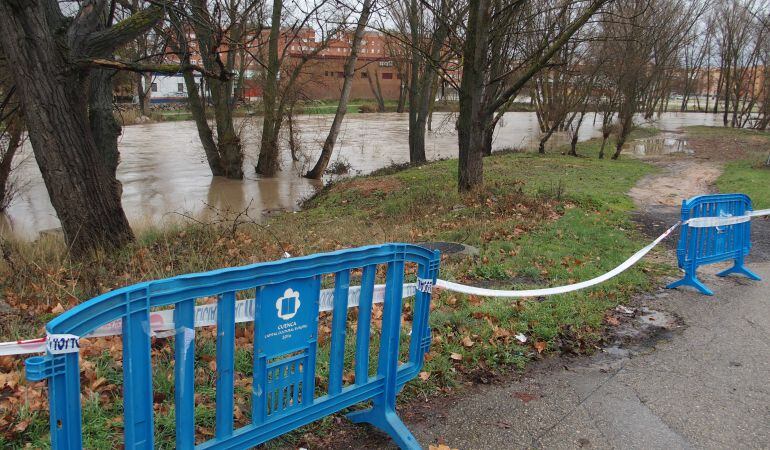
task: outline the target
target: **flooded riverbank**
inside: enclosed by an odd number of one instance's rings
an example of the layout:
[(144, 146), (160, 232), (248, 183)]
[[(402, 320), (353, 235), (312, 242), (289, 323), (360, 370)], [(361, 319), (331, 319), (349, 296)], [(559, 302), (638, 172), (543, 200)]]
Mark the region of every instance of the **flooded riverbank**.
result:
[[(300, 202), (314, 193), (324, 183), (300, 177), (315, 162), (332, 119), (330, 115), (297, 116), (295, 123), (299, 131), (300, 161), (292, 162), (288, 151), (284, 152), (283, 171), (273, 179), (257, 178), (254, 168), (259, 148), (260, 118), (246, 119), (241, 124), (245, 153), (245, 180), (237, 181), (211, 177), (193, 122), (171, 122), (126, 126), (120, 140), (121, 162), (118, 169), (118, 177), (123, 184), (123, 206), (133, 226), (137, 228), (180, 219), (185, 215), (204, 220), (214, 220), (220, 210), (240, 211), (249, 208), (250, 215), (255, 218), (277, 210), (296, 210)], [(383, 167), (408, 161), (408, 119), (406, 114), (385, 113), (350, 115), (346, 117), (332, 162), (339, 161), (349, 165), (353, 174), (366, 174)], [(21, 153), (26, 157), (16, 174), (25, 185), (20, 197), (14, 200), (6, 214), (0, 216), (0, 232), (31, 240), (41, 232), (58, 228), (59, 223), (28, 144)], [(532, 149), (536, 146), (540, 135), (536, 115), (529, 112), (512, 112), (505, 115), (496, 133), (493, 150), (512, 148)], [(426, 151), (429, 159), (454, 158), (457, 154), (457, 136), (454, 125), (457, 116), (449, 113), (436, 113), (433, 120), (433, 131), (428, 133)], [(688, 113), (666, 113), (653, 125), (661, 129), (675, 130), (687, 125), (717, 125), (720, 117), (710, 114)], [(598, 124), (588, 115), (579, 133), (580, 141), (599, 136)], [(565, 136), (555, 135), (549, 144), (550, 150), (566, 142)]]

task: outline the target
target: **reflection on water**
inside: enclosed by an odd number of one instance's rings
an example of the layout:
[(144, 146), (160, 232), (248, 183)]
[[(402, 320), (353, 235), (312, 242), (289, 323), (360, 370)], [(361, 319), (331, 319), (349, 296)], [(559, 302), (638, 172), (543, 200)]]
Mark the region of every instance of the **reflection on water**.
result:
[(676, 137), (668, 135), (664, 136), (636, 140), (631, 143), (633, 153), (638, 156), (650, 156), (674, 154), (693, 154), (694, 150), (688, 146), (687, 140), (680, 137)]
[[(120, 142), (121, 160), (117, 175), (123, 184), (123, 204), (129, 219), (135, 228), (179, 218), (178, 212), (205, 220), (216, 219), (216, 210), (240, 211), (248, 207), (252, 218), (274, 210), (297, 210), (299, 201), (313, 194), (322, 184), (299, 176), (311, 167), (321, 148), (333, 116), (329, 115), (298, 116), (296, 124), (299, 131), (300, 161), (292, 163), (288, 151), (284, 152), (283, 170), (276, 178), (264, 179), (256, 176), (253, 169), (258, 153), (261, 118), (245, 119), (241, 124), (246, 157), (245, 180), (237, 181), (211, 177), (193, 122), (169, 122), (125, 127)], [(407, 114), (385, 113), (352, 115), (346, 116), (332, 162), (338, 159), (351, 165), (353, 174), (364, 174), (392, 164), (408, 162)], [(58, 228), (59, 224), (34, 159), (29, 156), (16, 174), (28, 184), (20, 197), (14, 201), (5, 215), (0, 215), (0, 232), (12, 233), (25, 238), (33, 238), (41, 231)], [(539, 130), (535, 113), (514, 112), (505, 114), (496, 133), (493, 149), (518, 148), (533, 148), (538, 144)], [(429, 159), (451, 158), (457, 155), (456, 114), (436, 113), (433, 120), (433, 131), (427, 134), (426, 152)], [(670, 113), (662, 116), (655, 125), (663, 129), (675, 129), (689, 125), (714, 125), (719, 118), (709, 114), (686, 114)], [(588, 116), (579, 132), (580, 141), (597, 136), (599, 122)], [(549, 149), (567, 142), (566, 136), (557, 134), (552, 137)], [(27, 143), (20, 153), (30, 155), (32, 150)]]

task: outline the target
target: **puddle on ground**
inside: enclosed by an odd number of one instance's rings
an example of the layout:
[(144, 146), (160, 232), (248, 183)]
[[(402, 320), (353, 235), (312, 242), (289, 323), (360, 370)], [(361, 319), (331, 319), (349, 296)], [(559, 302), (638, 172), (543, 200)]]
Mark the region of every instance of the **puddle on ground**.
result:
[(631, 143), (633, 154), (637, 156), (654, 156), (674, 154), (685, 154), (689, 155), (694, 154), (694, 150), (688, 146), (687, 139), (671, 135), (666, 136), (659, 136), (651, 138), (637, 140)]
[(653, 348), (659, 341), (670, 339), (674, 332), (680, 329), (683, 325), (682, 320), (667, 312), (650, 309), (646, 307), (636, 308), (629, 308), (620, 305), (610, 315), (617, 323), (607, 344), (602, 350), (603, 354), (611, 359), (624, 358), (630, 357)]

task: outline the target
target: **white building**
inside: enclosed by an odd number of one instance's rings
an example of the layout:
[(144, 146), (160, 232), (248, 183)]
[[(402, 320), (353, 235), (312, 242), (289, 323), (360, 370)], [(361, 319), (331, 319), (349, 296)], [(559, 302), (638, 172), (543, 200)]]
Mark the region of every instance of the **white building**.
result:
[[(153, 73), (150, 91), (151, 93), (150, 103), (165, 103), (185, 101), (187, 98), (187, 88), (182, 74), (168, 75), (167, 74)], [(194, 75), (196, 85), (200, 90), (202, 76), (196, 72)]]

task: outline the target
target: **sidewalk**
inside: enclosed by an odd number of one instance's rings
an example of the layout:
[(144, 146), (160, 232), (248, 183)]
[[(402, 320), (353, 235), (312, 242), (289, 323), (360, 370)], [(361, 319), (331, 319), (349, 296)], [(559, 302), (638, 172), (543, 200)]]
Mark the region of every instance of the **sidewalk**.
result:
[[(505, 448), (687, 448), (770, 447), (770, 343), (767, 338), (770, 333), (770, 296), (767, 281), (751, 282), (738, 278), (721, 279), (707, 274), (704, 278), (717, 294), (711, 298), (687, 291), (662, 291), (647, 303), (649, 307), (675, 313), (684, 321), (684, 327), (646, 351), (628, 356), (610, 357), (604, 354), (585, 360), (577, 360), (561, 369), (536, 370), (524, 380), (503, 386), (486, 387), (469, 396), (457, 399), (441, 412), (422, 422), (409, 424), (423, 446), (440, 442), (460, 449)], [(770, 280), (770, 263), (755, 264), (751, 267), (766, 280)]]

